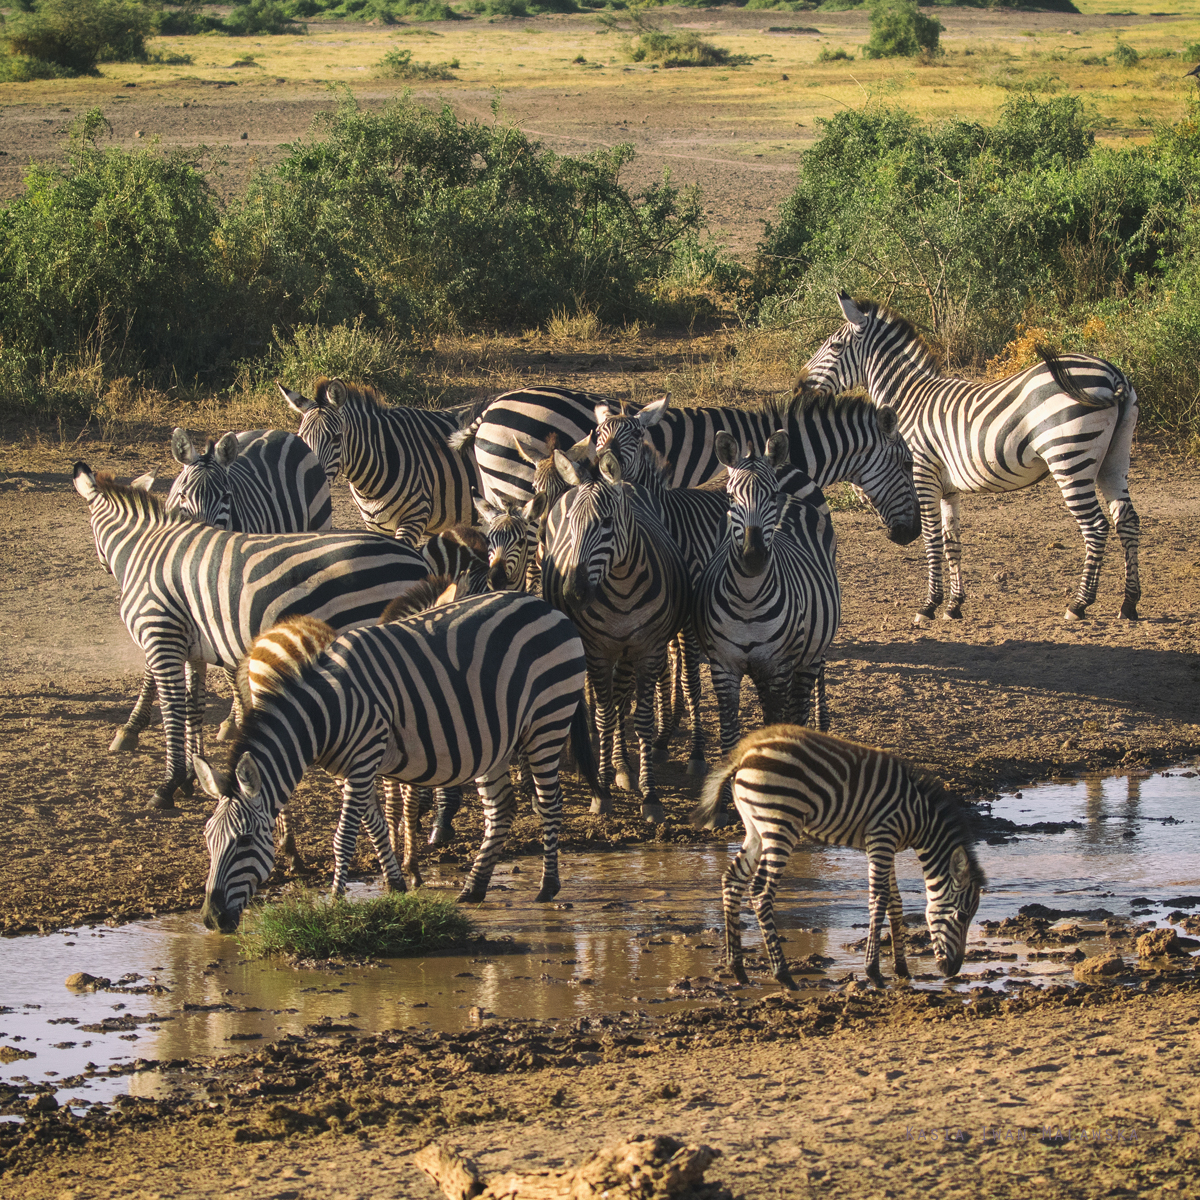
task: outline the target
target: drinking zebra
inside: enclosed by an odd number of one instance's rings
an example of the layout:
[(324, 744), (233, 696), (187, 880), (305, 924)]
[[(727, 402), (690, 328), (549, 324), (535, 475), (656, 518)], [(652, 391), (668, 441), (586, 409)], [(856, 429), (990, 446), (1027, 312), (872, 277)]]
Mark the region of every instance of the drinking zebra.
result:
[[(331, 493), (323, 469), (302, 440), (283, 430), (260, 430), (225, 434), (216, 444), (210, 440), (203, 452), (197, 451), (185, 429), (176, 427), (170, 441), (172, 455), (182, 468), (169, 489), (166, 505), (208, 525), (229, 531), (267, 534), (329, 529), (332, 521)], [(141, 732), (149, 726), (156, 694), (153, 673), (145, 671), (139, 696), (128, 721), (119, 729), (108, 749), (115, 753), (135, 750)], [(230, 716), (220, 725), (217, 740), (229, 739), (240, 722), (240, 700), (235, 686)]]
[[(738, 740), (740, 691), (742, 676), (749, 674), (760, 696), (765, 724), (807, 722), (810, 696), (840, 621), (840, 598), (835, 565), (836, 542), (823, 496), (814, 486), (805, 502), (781, 495), (776, 471), (787, 466), (787, 434), (776, 433), (768, 440), (765, 454), (739, 457), (737, 443), (727, 434), (718, 435), (716, 452), (727, 469), (728, 533), (701, 575), (694, 602), (695, 631), (708, 658), (719, 708), (722, 752), (727, 755)], [(817, 511), (813, 537), (799, 509), (806, 504)], [(817, 719), (822, 729), (829, 725), (821, 694)]]
[[(756, 409), (724, 408), (669, 409), (645, 431), (650, 442), (670, 465), (669, 487), (688, 488), (708, 482), (721, 468), (715, 452), (715, 434), (724, 431), (735, 437), (743, 454), (752, 446), (762, 446), (777, 430), (788, 433), (791, 463), (822, 488), (846, 480), (856, 487), (878, 513), (892, 541), (905, 546), (921, 533), (919, 506), (912, 479), (912, 458), (892, 409), (857, 399), (842, 399), (830, 404), (814, 405), (801, 395), (784, 402), (769, 402)], [(532, 494), (533, 466), (518, 452), (515, 437), (539, 439), (542, 443), (555, 434), (559, 449), (575, 445), (595, 429), (597, 405), (618, 406), (609, 398), (565, 389), (543, 388), (510, 392), (497, 398), (453, 440), (465, 451), (474, 445), (483, 496), (498, 504), (504, 496), (527, 501)]]
[(299, 434), (322, 464), (330, 483), (340, 474), (345, 477), (367, 528), (415, 545), (426, 536), (472, 519), (471, 493), (478, 481), (463, 456), (450, 448), (446, 439), (458, 429), (461, 413), (385, 405), (374, 389), (357, 387), (336, 379), (318, 381), (312, 401), (279, 385), (286, 402), (301, 418)]
[(776, 724), (747, 735), (707, 779), (692, 821), (698, 827), (712, 827), (725, 781), (731, 781), (734, 802), (747, 832), (742, 847), (721, 879), (728, 964), (739, 981), (746, 984), (739, 925), (741, 902), (747, 885), (775, 978), (787, 988), (795, 989), (774, 923), (774, 895), (789, 855), (802, 838), (865, 850), (868, 856), (870, 921), (865, 952), (865, 974), (876, 986), (884, 986), (879, 967), (880, 938), (885, 914), (890, 920), (896, 977), (907, 980), (902, 900), (896, 880), (895, 855), (904, 849), (915, 848), (925, 880), (927, 922), (939, 971), (949, 977), (958, 974), (964, 956), (967, 933), (986, 880), (972, 850), (961, 809), (948, 799), (939, 780), (895, 755), (799, 726)]
[(166, 745), (166, 777), (153, 796), (154, 807), (172, 808), (175, 789), (189, 784), (191, 759), (201, 745), (205, 664), (235, 669), (251, 639), (287, 614), (310, 615), (342, 630), (376, 620), (389, 600), (406, 585), (427, 576), (421, 555), (406, 545), (371, 534), (308, 533), (259, 535), (219, 531), (172, 512), (148, 492), (118, 484), (105, 474), (94, 475), (86, 463), (74, 463), (73, 486), (86, 501), (100, 562), (114, 575), (121, 593), (121, 615), (135, 642), (142, 648), (159, 694)]
[[(639, 781), (643, 818), (654, 823), (665, 819), (653, 777), (654, 689), (663, 671), (668, 644), (682, 625), (690, 593), (684, 561), (646, 494), (623, 482), (619, 463), (611, 453), (601, 457), (596, 478), (586, 464), (573, 464), (558, 450), (559, 469), (574, 486), (549, 512), (544, 532), (542, 573), (544, 598), (572, 617), (583, 639), (600, 740), (599, 792), (591, 811), (603, 814), (612, 812), (611, 784), (614, 774), (613, 754), (621, 754), (618, 707), (614, 700), (614, 668), (625, 662), (634, 670), (636, 693), (636, 725), (640, 755)], [(618, 783), (630, 791), (628, 779), (618, 776)]]
[(538, 901), (549, 901), (560, 889), (556, 847), (561, 817), (560, 758), (569, 735), (586, 774), (591, 761), (582, 692), (586, 669), (582, 644), (569, 619), (535, 597), (495, 592), (426, 611), (416, 618), (354, 630), (276, 674), (277, 685), (258, 697), (231, 757), (229, 775), (214, 771), (202, 758), (195, 761), (200, 783), (220, 801), (205, 830), (211, 863), (202, 915), (207, 927), (232, 933), (253, 893), (269, 875), (274, 859), (273, 822), (308, 768), (318, 764), (344, 780), (342, 809), (335, 835), (334, 894), (343, 892), (360, 826), (365, 821), (384, 862), (388, 885), (404, 887), (375, 798), (375, 776), (382, 774), (419, 786), (451, 786), (475, 780), (485, 809), (485, 837), (459, 900), (482, 901), (516, 807), (507, 768), (517, 747), (528, 751), (543, 828), (543, 872)]
[(913, 454), (928, 572), (927, 602), (914, 619), (917, 624), (932, 618), (943, 601), (942, 558), (947, 559), (951, 592), (945, 618), (959, 620), (966, 595), (960, 567), (959, 507), (962, 493), (1014, 491), (1052, 474), (1085, 540), (1085, 563), (1080, 585), (1064, 616), (1067, 621), (1081, 620), (1095, 599), (1109, 524), (1099, 500), (1106, 502), (1125, 555), (1125, 588), (1120, 617), (1136, 620), (1140, 588), (1138, 565), (1140, 522), (1128, 493), (1127, 475), (1138, 412), (1137, 396), (1127, 376), (1107, 361), (1080, 354), (1057, 355), (1042, 349), (1040, 364), (996, 382), (984, 384), (943, 376), (926, 344), (908, 320), (871, 301), (855, 301), (841, 292), (837, 298), (847, 322), (810, 358), (799, 383), (800, 396), (821, 396), (864, 385), (875, 402), (895, 407)]

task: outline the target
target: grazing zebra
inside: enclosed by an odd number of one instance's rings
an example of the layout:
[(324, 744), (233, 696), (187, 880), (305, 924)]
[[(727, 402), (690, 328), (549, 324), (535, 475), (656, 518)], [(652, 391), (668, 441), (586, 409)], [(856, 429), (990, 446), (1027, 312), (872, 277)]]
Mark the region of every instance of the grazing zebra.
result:
[[(765, 724), (807, 721), (810, 695), (840, 621), (840, 598), (835, 565), (836, 543), (824, 498), (814, 487), (806, 502), (781, 495), (776, 471), (787, 466), (787, 434), (776, 433), (768, 440), (764, 456), (739, 457), (737, 442), (728, 434), (718, 434), (717, 453), (727, 469), (728, 533), (702, 574), (695, 595), (693, 611), (697, 638), (710, 660), (713, 685), (719, 704), (722, 753), (729, 754), (739, 737), (739, 702), (742, 676), (750, 674), (761, 699)], [(814, 537), (799, 509), (816, 509)], [(821, 691), (818, 718), (822, 730), (829, 725)]]
[[(640, 755), (639, 781), (643, 818), (654, 823), (665, 819), (653, 778), (654, 690), (664, 668), (668, 644), (681, 627), (690, 598), (685, 563), (647, 494), (622, 481), (620, 465), (612, 453), (601, 456), (597, 478), (585, 464), (575, 465), (557, 450), (558, 469), (576, 486), (557, 502), (546, 518), (543, 549), (543, 594), (548, 601), (571, 616), (579, 630), (587, 655), (588, 677), (596, 707), (600, 747), (599, 775), (600, 789), (591, 811), (605, 815), (612, 812), (613, 754), (620, 754), (619, 708), (614, 699), (614, 668), (623, 663), (633, 668), (636, 690), (636, 724)], [(618, 776), (619, 785), (630, 791), (629, 779)]]
[(906, 848), (915, 848), (925, 880), (928, 924), (938, 968), (947, 977), (957, 975), (963, 959), (967, 934), (986, 881), (973, 853), (961, 809), (947, 798), (940, 781), (895, 755), (800, 726), (778, 725), (764, 728), (745, 737), (707, 779), (692, 821), (698, 827), (712, 827), (726, 780), (731, 780), (734, 802), (747, 832), (742, 847), (721, 880), (728, 963), (738, 981), (745, 983), (739, 922), (742, 897), (749, 883), (749, 902), (755, 910), (775, 978), (787, 988), (795, 989), (774, 924), (774, 895), (789, 855), (801, 839), (865, 850), (868, 856), (870, 921), (865, 956), (865, 974), (876, 986), (884, 986), (879, 967), (880, 938), (885, 914), (890, 918), (896, 977), (907, 979), (902, 901), (895, 874), (895, 855)]
[(176, 787), (190, 786), (190, 763), (201, 742), (205, 664), (235, 668), (252, 638), (287, 614), (310, 615), (342, 630), (376, 620), (390, 598), (406, 585), (427, 576), (421, 555), (406, 545), (371, 534), (302, 533), (266, 535), (231, 533), (196, 524), (182, 514), (169, 512), (158, 499), (139, 489), (122, 486), (78, 461), (73, 468), (74, 487), (86, 501), (100, 562), (114, 575), (121, 593), (121, 615), (135, 642), (142, 648), (159, 694), (166, 745), (166, 778), (154, 794), (154, 807), (171, 808)]
[(356, 387), (338, 379), (317, 381), (313, 401), (278, 385), (289, 406), (301, 416), (299, 434), (323, 465), (330, 483), (341, 473), (347, 480), (363, 521), (371, 531), (389, 534), (414, 546), (426, 536), (472, 519), (471, 493), (478, 481), (463, 456), (450, 448), (446, 439), (458, 428), (460, 417), (456, 412), (385, 406), (374, 389)]
[[(267, 534), (329, 529), (332, 519), (331, 493), (323, 469), (302, 440), (283, 430), (260, 430), (226, 434), (215, 444), (210, 440), (204, 452), (197, 451), (185, 430), (176, 427), (171, 437), (171, 454), (183, 467), (173, 482), (166, 501), (167, 508), (176, 509), (201, 522), (228, 531)], [(119, 729), (108, 750), (115, 753), (135, 750), (140, 733), (149, 726), (156, 694), (153, 673), (145, 671), (139, 696), (129, 720)], [(217, 733), (218, 741), (230, 738), (240, 721), (240, 700), (234, 686), (232, 711)]]
[[(758, 409), (720, 408), (670, 409), (645, 431), (653, 446), (671, 464), (670, 487), (691, 488), (709, 481), (721, 468), (715, 452), (716, 433), (726, 431), (736, 438), (742, 451), (763, 445), (776, 430), (788, 433), (791, 463), (822, 488), (845, 480), (856, 486), (878, 513), (892, 541), (905, 546), (921, 533), (919, 506), (912, 479), (912, 456), (901, 435), (894, 410), (857, 399), (843, 399), (831, 404), (813, 405), (802, 395), (783, 403), (770, 402)], [(602, 396), (553, 388), (510, 392), (497, 398), (453, 440), (465, 450), (474, 444), (483, 495), (496, 504), (506, 497), (528, 501), (532, 493), (533, 466), (518, 452), (515, 437), (538, 439), (544, 444), (553, 433), (560, 448), (575, 445), (596, 429), (596, 408), (603, 404), (614, 410), (617, 403)]]
[(343, 780), (343, 803), (335, 838), (334, 894), (343, 892), (360, 828), (365, 820), (383, 862), (389, 887), (405, 887), (375, 797), (375, 779), (380, 773), (419, 786), (451, 786), (475, 780), (486, 812), (484, 842), (458, 899), (481, 901), (516, 809), (507, 766), (518, 746), (528, 751), (543, 828), (544, 861), (538, 901), (548, 901), (560, 890), (556, 845), (561, 818), (560, 757), (570, 735), (586, 774), (591, 761), (582, 691), (585, 677), (584, 649), (570, 620), (535, 597), (496, 592), (425, 611), (415, 618), (354, 630), (276, 675), (277, 683), (257, 699), (224, 776), (198, 758), (195, 765), (202, 786), (220, 801), (205, 830), (211, 862), (202, 914), (207, 927), (232, 932), (252, 894), (269, 875), (274, 859), (273, 822), (309, 767), (319, 764)]
[(1138, 412), (1137, 394), (1123, 372), (1105, 360), (1077, 354), (1059, 356), (1042, 349), (1040, 364), (999, 381), (983, 384), (942, 376), (926, 344), (909, 321), (873, 302), (855, 301), (841, 292), (837, 297), (847, 322), (809, 359), (799, 385), (801, 396), (830, 394), (864, 385), (876, 402), (894, 407), (913, 453), (928, 571), (928, 599), (915, 618), (917, 625), (932, 618), (943, 601), (942, 553), (949, 567), (950, 599), (944, 617), (959, 620), (965, 595), (960, 568), (959, 506), (962, 493), (1014, 491), (1052, 475), (1083, 535), (1086, 553), (1082, 579), (1064, 619), (1081, 620), (1095, 598), (1109, 527), (1100, 499), (1107, 504), (1125, 555), (1125, 588), (1120, 617), (1136, 620), (1140, 588), (1138, 569), (1140, 521), (1128, 494), (1127, 475)]

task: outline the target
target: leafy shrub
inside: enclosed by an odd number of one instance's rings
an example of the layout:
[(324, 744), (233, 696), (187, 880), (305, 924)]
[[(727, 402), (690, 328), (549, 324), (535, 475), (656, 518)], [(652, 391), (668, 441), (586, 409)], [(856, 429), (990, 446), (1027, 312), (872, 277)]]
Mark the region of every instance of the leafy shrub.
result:
[(201, 9), (200, 0), (186, 0), (170, 9), (164, 6), (152, 15), (153, 31), (160, 36), (185, 36), (202, 34), (222, 28), (222, 19), (204, 14)]
[(871, 5), (870, 26), (871, 34), (869, 42), (863, 48), (863, 57), (870, 59), (904, 56), (913, 57), (923, 53), (931, 55), (939, 52), (939, 36), (944, 27), (936, 18), (927, 17), (920, 13), (915, 0), (875, 0)]
[(237, 5), (221, 24), (224, 30), (234, 36), (298, 34), (306, 33), (306, 27), (296, 22), (288, 6), (278, 0), (249, 0), (248, 3)]
[(1119, 66), (1126, 68), (1136, 65), (1140, 59), (1140, 55), (1135, 48), (1118, 39), (1112, 56)]
[(648, 29), (640, 35), (638, 42), (630, 51), (630, 58), (636, 62), (648, 61), (660, 62), (665, 68), (727, 66), (749, 61), (743, 56), (737, 56), (704, 40), (694, 33), (670, 33), (654, 29)]
[(273, 351), (259, 364), (263, 377), (300, 381), (318, 378), (322, 376), (347, 378), (379, 388), (391, 395), (403, 389), (409, 377), (408, 357), (404, 346), (396, 336), (365, 328), (362, 316), (353, 321), (330, 326), (308, 324), (297, 326), (288, 335), (277, 329), (272, 331)]
[(834, 49), (824, 45), (819, 52), (816, 61), (820, 63), (839, 61), (853, 61), (854, 56), (849, 54), (844, 48), (839, 47)]
[[(146, 58), (145, 39), (151, 28), (151, 14), (145, 6), (132, 0), (40, 0), (37, 9), (10, 19), (0, 37), (7, 42), (10, 54), (29, 63), (25, 68), (7, 68), (11, 70), (38, 70), (32, 64), (46, 64), (73, 75), (95, 73), (97, 63), (104, 61), (140, 61)], [(55, 77), (47, 74), (28, 74), (28, 78)]]
[(435, 63), (412, 62), (412, 50), (396, 48), (388, 52), (375, 66), (375, 74), (383, 78), (446, 80), (454, 78), (453, 71), (459, 68), (459, 62), (457, 58), (445, 62)]

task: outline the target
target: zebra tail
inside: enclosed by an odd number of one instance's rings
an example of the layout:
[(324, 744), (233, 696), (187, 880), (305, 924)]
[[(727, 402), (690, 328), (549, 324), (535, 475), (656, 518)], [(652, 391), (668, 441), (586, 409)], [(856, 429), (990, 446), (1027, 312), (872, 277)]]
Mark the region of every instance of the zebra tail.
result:
[(1122, 402), (1124, 398), (1123, 391), (1115, 395), (1111, 399), (1095, 397), (1085, 392), (1074, 383), (1065, 370), (1057, 352), (1047, 346), (1038, 344), (1034, 349), (1046, 366), (1058, 388), (1076, 402), (1084, 406), (1095, 409), (1103, 409)]
[(729, 755), (708, 774), (703, 784), (700, 801), (690, 817), (691, 825), (698, 829), (712, 829), (719, 808), (722, 789), (729, 777), (734, 774), (740, 764), (740, 756), (736, 749)]
[(461, 453), (465, 453), (473, 447), (477, 432), (483, 421), (485, 413), (480, 411), (471, 421), (447, 436), (447, 441), (451, 448)]
[(599, 794), (600, 789), (596, 758), (592, 744), (589, 720), (589, 709), (587, 705), (585, 695), (581, 693), (571, 723), (570, 731), (572, 746), (578, 770), (588, 784), (594, 797)]

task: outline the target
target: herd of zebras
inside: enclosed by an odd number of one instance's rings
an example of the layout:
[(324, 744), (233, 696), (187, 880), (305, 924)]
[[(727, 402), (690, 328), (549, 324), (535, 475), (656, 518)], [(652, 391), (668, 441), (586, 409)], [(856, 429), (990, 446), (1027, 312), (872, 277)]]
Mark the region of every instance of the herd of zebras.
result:
[[(748, 889), (776, 978), (793, 987), (774, 927), (773, 897), (787, 857), (800, 837), (865, 849), (869, 862), (868, 976), (878, 984), (882, 922), (890, 917), (896, 974), (907, 976), (895, 853), (914, 847), (926, 878), (928, 924), (940, 969), (956, 974), (984, 880), (962, 820), (936, 780), (892, 754), (830, 736), (823, 667), (841, 615), (834, 530), (821, 488), (845, 480), (875, 509), (894, 543), (925, 536), (930, 590), (916, 621), (929, 620), (943, 601), (942, 558), (950, 565), (949, 619), (962, 617), (958, 498), (963, 492), (1016, 490), (1052, 473), (1085, 537), (1086, 568), (1066, 619), (1080, 619), (1095, 596), (1110, 512), (1126, 556), (1124, 617), (1136, 618), (1138, 521), (1125, 487), (1137, 398), (1121, 371), (1097, 358), (1043, 352), (1040, 364), (1002, 381), (982, 385), (944, 377), (912, 324), (884, 308), (838, 296), (846, 322), (812, 357), (788, 400), (752, 409), (617, 405), (605, 397), (551, 386), (507, 392), (477, 411), (386, 407), (371, 390), (323, 379), (311, 398), (280, 388), (300, 420), (299, 437), (282, 431), (229, 434), (200, 452), (180, 429), (170, 446), (182, 468), (165, 503), (150, 494), (151, 476), (125, 487), (77, 462), (74, 485), (88, 503), (98, 556), (120, 586), (122, 618), (147, 657), (142, 693), (111, 749), (131, 749), (158, 693), (166, 744), (166, 777), (153, 802), (167, 808), (196, 781), (219, 802), (205, 829), (211, 862), (202, 917), (210, 928), (230, 932), (275, 863), (277, 822), (286, 854), (296, 855), (285, 806), (307, 769), (319, 765), (342, 782), (343, 803), (335, 837), (334, 894), (342, 892), (364, 823), (391, 889), (416, 872), (417, 806), (436, 789), (433, 841), (446, 838), (460, 786), (474, 781), (483, 805), (485, 836), (460, 898), (482, 900), (516, 809), (510, 765), (531, 780), (545, 848), (539, 901), (559, 892), (560, 765), (569, 743), (601, 814), (612, 811), (612, 784), (640, 793), (645, 820), (663, 820), (653, 770), (685, 708), (691, 728), (689, 771), (706, 767), (699, 717), (701, 658), (707, 658), (719, 709), (723, 760), (706, 781), (695, 823), (721, 823), (731, 798), (747, 834), (722, 883), (729, 963), (744, 980), (738, 910)], [(220, 734), (236, 738), (227, 775), (201, 757), (205, 666), (223, 667), (235, 680), (233, 713)], [(369, 533), (331, 533), (330, 482), (346, 478)], [(756, 684), (767, 726), (739, 741), (739, 694), (745, 674)], [(634, 784), (623, 731), (631, 705), (639, 755)]]

